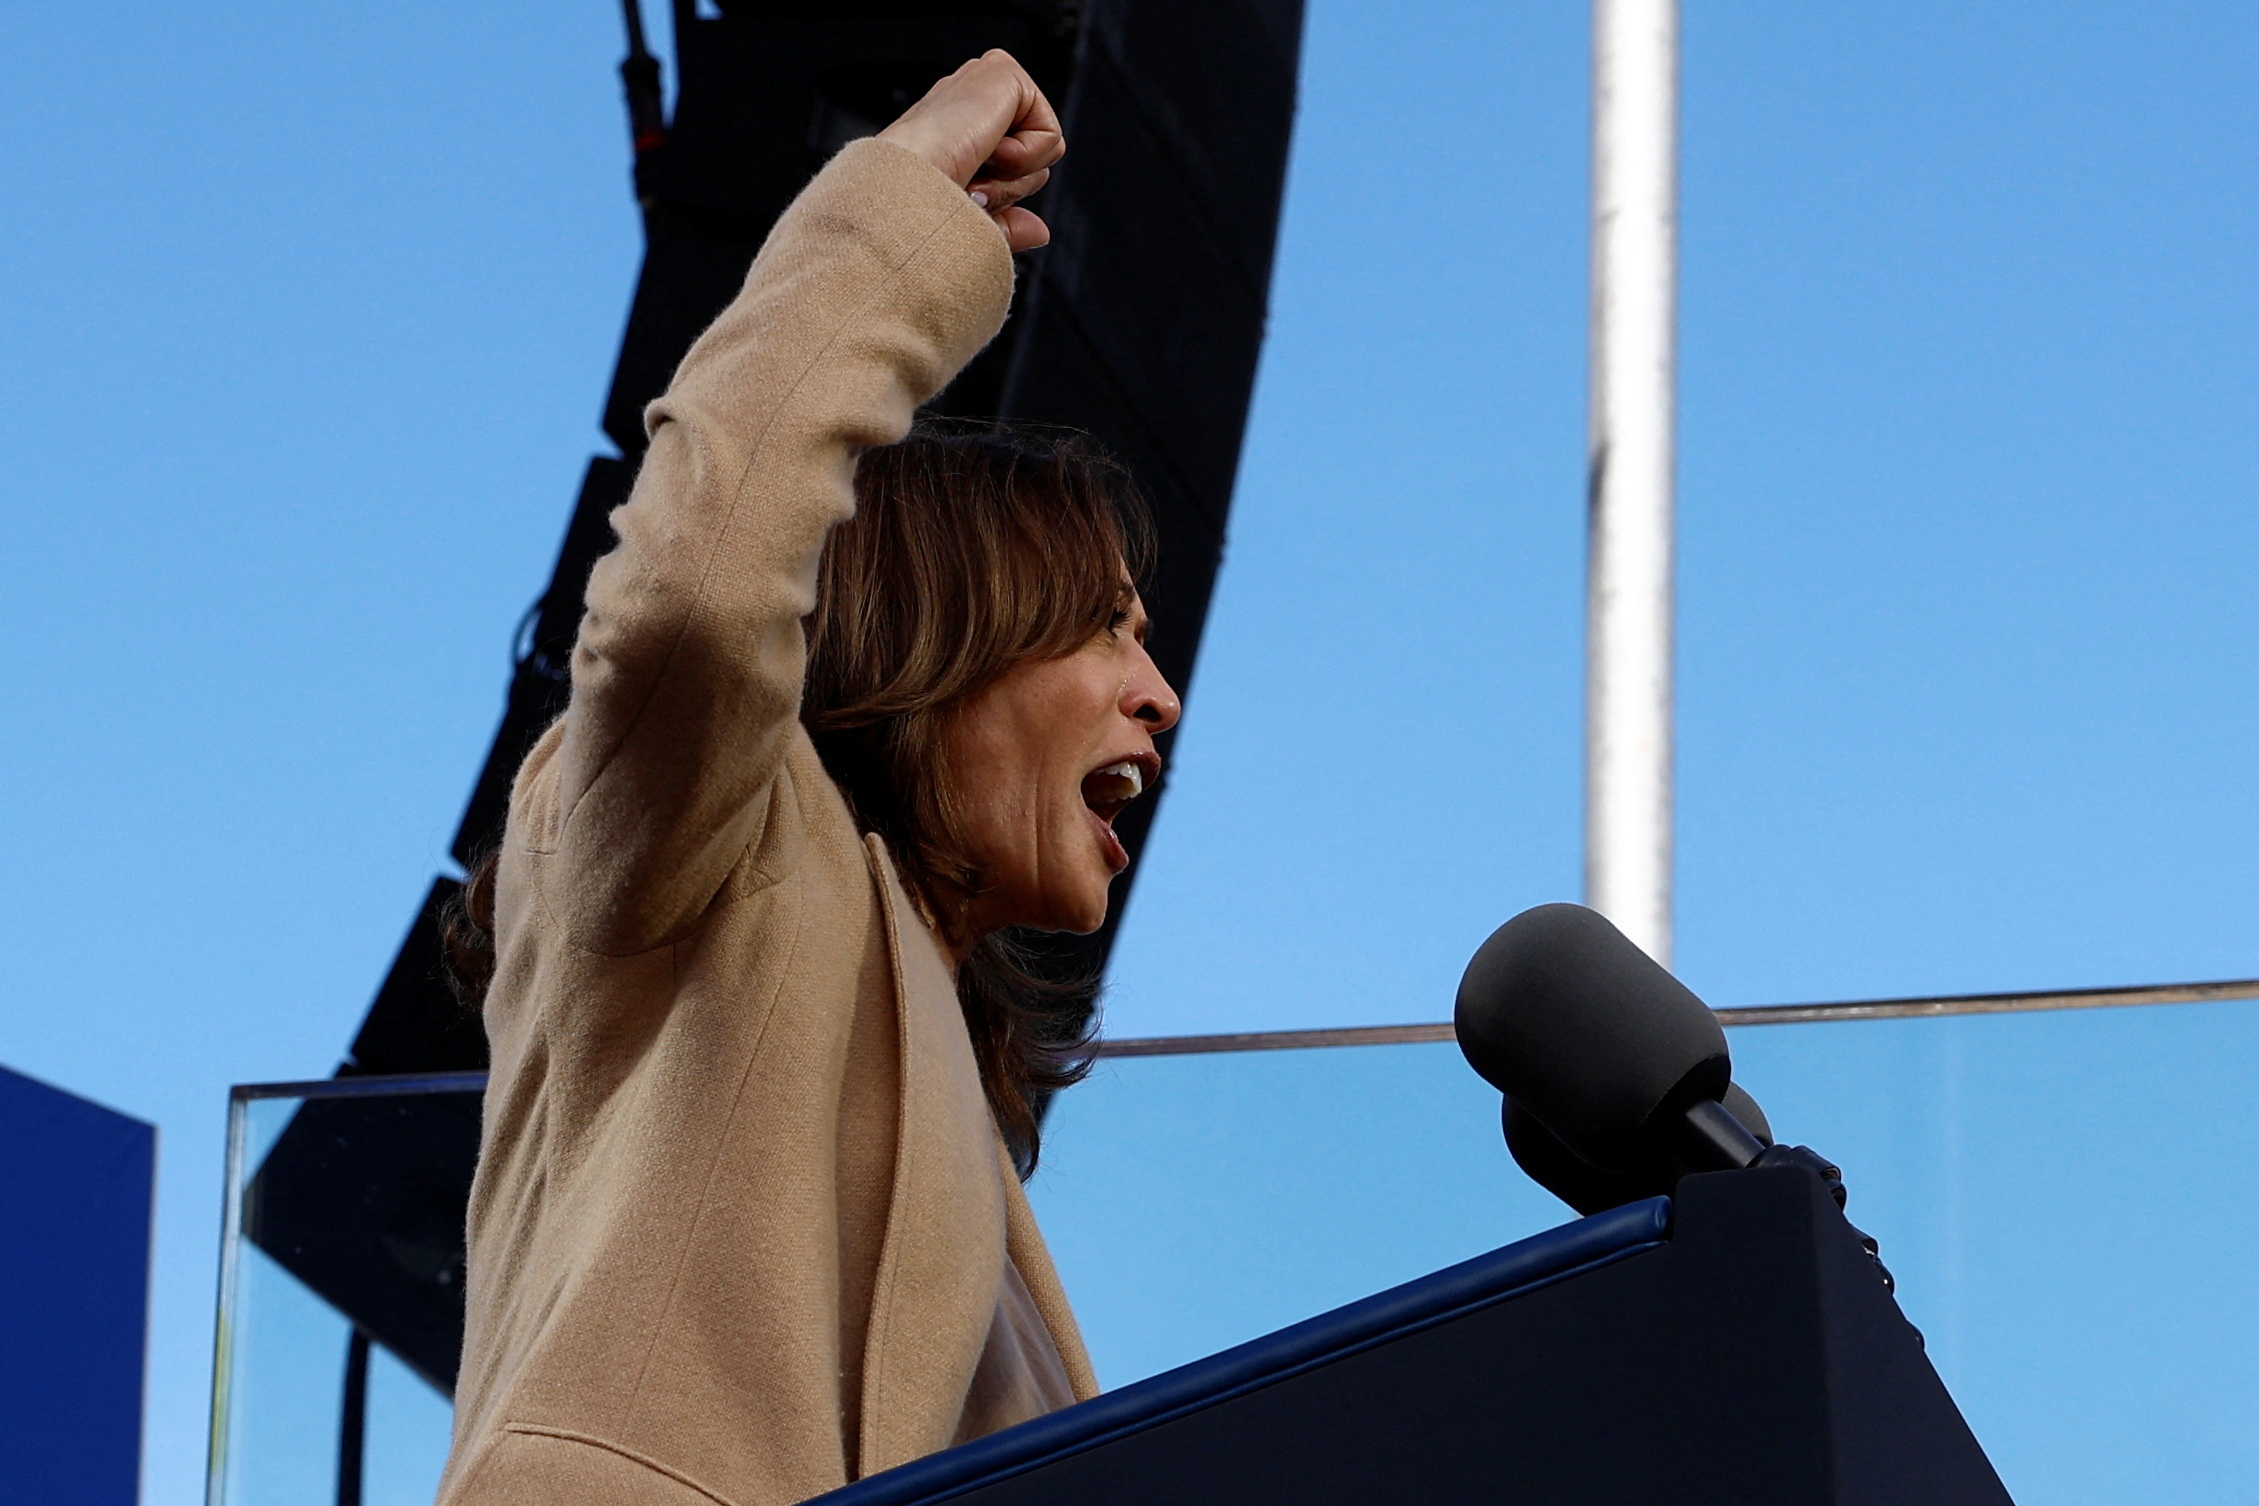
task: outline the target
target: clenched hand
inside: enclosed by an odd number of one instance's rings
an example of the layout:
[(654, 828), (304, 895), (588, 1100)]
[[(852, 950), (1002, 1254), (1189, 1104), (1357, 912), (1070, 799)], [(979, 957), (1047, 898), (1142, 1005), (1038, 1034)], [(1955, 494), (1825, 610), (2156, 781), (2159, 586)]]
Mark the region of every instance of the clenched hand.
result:
[(917, 153), (967, 190), (997, 225), (1015, 253), (1045, 245), (1050, 237), (1046, 224), (1018, 202), (1042, 188), (1065, 146), (1055, 111), (1023, 67), (1004, 50), (993, 49), (936, 83), (928, 93), (879, 136)]

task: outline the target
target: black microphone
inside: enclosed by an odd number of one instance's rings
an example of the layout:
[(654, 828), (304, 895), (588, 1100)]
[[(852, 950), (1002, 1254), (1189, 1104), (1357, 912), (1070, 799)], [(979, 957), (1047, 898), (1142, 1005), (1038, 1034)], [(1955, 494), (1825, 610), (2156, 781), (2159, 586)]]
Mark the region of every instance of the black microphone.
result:
[[(1509, 1147), (1527, 1172), (1583, 1214), (1669, 1191), (1689, 1173), (1795, 1164), (1822, 1178), (1839, 1209), (1847, 1202), (1840, 1170), (1808, 1147), (1776, 1145), (1755, 1102), (1732, 1085), (1729, 1048), (1714, 1014), (1701, 1000), (1598, 913), (1580, 905), (1551, 904), (1524, 911), (1499, 928), (1476, 953), (1462, 979), (1455, 1006), (1454, 1031), (1470, 1066), (1505, 1095), (1504, 1120)], [(1871, 1237), (1859, 1234), (1887, 1289), (1894, 1285)]]
[(1470, 1066), (1538, 1121), (1578, 1158), (1606, 1172), (1641, 1176), (1678, 1162), (1686, 1171), (1733, 1170), (1754, 1162), (1767, 1146), (1721, 1103), (1731, 1084), (1730, 1056), (1722, 1030), (1710, 1008), (1598, 913), (1578, 905), (1551, 904), (1524, 911), (1494, 932), (1471, 960), (1458, 991), (1454, 1031)]

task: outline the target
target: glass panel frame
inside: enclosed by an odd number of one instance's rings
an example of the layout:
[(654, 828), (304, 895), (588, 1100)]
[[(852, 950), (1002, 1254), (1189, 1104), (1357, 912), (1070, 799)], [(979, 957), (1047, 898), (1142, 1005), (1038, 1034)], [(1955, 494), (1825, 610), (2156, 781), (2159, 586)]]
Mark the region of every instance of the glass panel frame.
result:
[[(289, 1264), (262, 1245), (261, 1174), (307, 1105), (417, 1111), (447, 1103), (470, 1110), (472, 1147), (484, 1074), (473, 1072), (237, 1086), (230, 1095), (206, 1495), (207, 1506), (325, 1506), (334, 1501), (363, 1506), (430, 1506), (451, 1431), (451, 1403), (433, 1381), (323, 1298), (304, 1277), (322, 1280), (318, 1250)], [(435, 1269), (423, 1242), (392, 1240), (385, 1253), (428, 1276)], [(331, 1141), (350, 1120), (327, 1124)]]

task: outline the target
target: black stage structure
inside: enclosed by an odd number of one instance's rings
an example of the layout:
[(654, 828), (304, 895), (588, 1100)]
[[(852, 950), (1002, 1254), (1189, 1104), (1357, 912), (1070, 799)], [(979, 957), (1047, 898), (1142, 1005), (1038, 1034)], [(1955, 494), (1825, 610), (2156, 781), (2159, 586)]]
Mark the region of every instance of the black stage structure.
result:
[[(1176, 686), (1188, 688), (1217, 569), (1263, 328), (1296, 87), (1302, 0), (944, 0), (940, 3), (721, 3), (719, 15), (702, 18), (696, 0), (673, 0), (680, 84), (672, 119), (662, 122), (659, 66), (644, 44), (636, 0), (626, 0), (630, 43), (625, 79), (647, 249), (602, 420), (619, 454), (592, 457), (547, 589), (526, 615), (504, 717), (451, 846), (465, 868), (498, 836), (514, 768), (567, 697), (567, 666), (590, 567), (611, 545), (608, 513), (626, 499), (644, 444), (640, 413), (661, 391), (692, 340), (734, 295), (768, 226), (835, 149), (880, 127), (961, 62), (995, 45), (1014, 52), (1060, 108), (1070, 151), (1034, 205), (1053, 228), (1053, 245), (1020, 258), (1021, 296), (1003, 333), (930, 408), (945, 417), (1064, 426), (1089, 433), (1129, 466), (1153, 506), (1161, 548), (1150, 592), (1153, 658)], [(484, 1037), (451, 997), (440, 970), (435, 919), (456, 881), (437, 878), (351, 1047), (345, 1073), (395, 1073), (484, 1067)], [(1131, 859), (1106, 931), (1058, 945), (1053, 966), (1086, 973), (1102, 969), (1158, 799), (1137, 802), (1117, 823)]]
[[(992, 46), (1013, 51), (1061, 110), (1070, 152), (1034, 205), (1052, 226), (1053, 244), (1021, 259), (1019, 301), (1001, 336), (931, 407), (939, 416), (1081, 429), (1128, 464), (1153, 505), (1160, 550), (1150, 591), (1153, 657), (1176, 686), (1188, 687), (1225, 536), (1235, 472), (1261, 343), (1296, 89), (1302, 0), (798, 0), (671, 0), (679, 83), (670, 119), (636, 0), (624, 0), (630, 53), (623, 67), (646, 252), (602, 420), (619, 453), (591, 458), (547, 587), (523, 620), (504, 715), (451, 846), (465, 868), (498, 836), (515, 765), (566, 701), (569, 656), (590, 568), (613, 542), (607, 516), (627, 495), (645, 442), (639, 417), (698, 333), (732, 298), (771, 222), (834, 150), (881, 127), (939, 77)], [(338, 1502), (359, 1502), (359, 1426), (370, 1340), (384, 1345), (436, 1386), (451, 1391), (461, 1338), (464, 1213), (479, 1127), (457, 1093), (408, 1098), (323, 1100), (302, 1106), (248, 1188), (249, 1237), (352, 1320)], [(458, 881), (436, 878), (337, 1075), (446, 1073), (486, 1067), (484, 1032), (443, 981), (436, 922)], [(1101, 970), (1115, 930), (1061, 940), (1044, 959), (1063, 975)], [(1138, 801), (1117, 823), (1133, 864), (1116, 896), (1118, 918), (1158, 797)]]

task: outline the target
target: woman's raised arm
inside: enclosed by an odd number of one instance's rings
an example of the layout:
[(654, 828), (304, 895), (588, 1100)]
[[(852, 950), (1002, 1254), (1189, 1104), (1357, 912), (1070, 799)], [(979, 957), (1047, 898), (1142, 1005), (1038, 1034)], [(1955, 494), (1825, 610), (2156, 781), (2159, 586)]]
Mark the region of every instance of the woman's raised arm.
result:
[(1061, 149), (1051, 109), (1016, 63), (998, 51), (961, 68), (880, 138), (846, 147), (779, 219), (737, 299), (697, 341), (646, 420), (651, 441), (630, 500), (612, 515), (621, 543), (594, 568), (573, 660), (573, 691), (561, 738), (530, 759), (513, 800), (511, 840), (540, 855), (542, 899), (582, 947), (616, 956), (642, 952), (684, 935), (764, 829), (800, 701), (817, 561), (828, 531), (852, 513), (855, 453), (902, 438), (916, 410), (996, 333), (1008, 309), (1012, 278), (1008, 246), (1041, 245), (1048, 232), (1017, 200), (1038, 187)]

